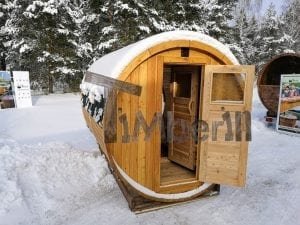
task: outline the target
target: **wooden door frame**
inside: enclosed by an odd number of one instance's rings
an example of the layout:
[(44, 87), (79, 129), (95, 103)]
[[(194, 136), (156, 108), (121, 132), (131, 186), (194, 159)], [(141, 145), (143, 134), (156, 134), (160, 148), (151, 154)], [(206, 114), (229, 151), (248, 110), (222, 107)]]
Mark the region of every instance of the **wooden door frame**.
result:
[[(201, 111), (202, 104), (203, 84), (203, 77), (205, 70), (205, 65), (211, 64), (211, 60), (206, 57), (186, 57), (164, 56), (157, 56), (157, 68), (158, 78), (162, 80), (157, 83), (162, 84), (163, 76), (163, 69), (165, 65), (191, 66), (201, 66), (200, 85), (199, 90), (200, 88), (199, 102), (200, 100), (199, 109), (199, 119), (202, 116)], [(160, 174), (161, 170), (160, 166), (161, 156), (161, 146), (157, 149), (155, 154), (154, 161), (154, 168), (158, 168), (154, 183), (155, 183), (155, 188), (156, 192), (165, 193), (171, 193), (187, 191), (197, 187), (202, 183), (199, 179), (199, 166), (200, 160), (198, 160), (200, 156), (200, 144), (199, 142), (197, 147), (196, 166), (196, 172), (194, 180), (182, 180), (170, 185), (166, 185), (160, 186)], [(161, 139), (161, 135), (159, 138)]]
[[(175, 85), (172, 85), (171, 109), (173, 116), (174, 122), (178, 119), (175, 118), (182, 118), (179, 120), (189, 121), (188, 123), (189, 125), (196, 120), (198, 120), (199, 108), (199, 93), (201, 80), (201, 66), (189, 65), (170, 65), (173, 79), (172, 84), (176, 83), (178, 82), (177, 78), (185, 76), (181, 74), (190, 74), (190, 82), (189, 80), (190, 88), (188, 91), (190, 96), (189, 97), (177, 96), (174, 89)], [(188, 140), (184, 140), (183, 143), (178, 143), (174, 142), (174, 136), (172, 142), (168, 143), (168, 156), (169, 160), (189, 169), (195, 170), (196, 165), (197, 151), (197, 147), (194, 142), (195, 141), (192, 136), (191, 137), (188, 132)], [(179, 102), (185, 104), (188, 108), (189, 113), (183, 115), (183, 112), (179, 112), (175, 109), (175, 105)], [(178, 151), (183, 151), (188, 153), (187, 158), (182, 158), (182, 156), (178, 155)], [(176, 125), (174, 123), (173, 133), (176, 129)], [(192, 110), (191, 106), (192, 102), (194, 105)], [(185, 149), (186, 145), (189, 148)], [(172, 134), (176, 137), (175, 133)], [(190, 129), (183, 131), (185, 132)], [(186, 118), (187, 115), (189, 119)]]

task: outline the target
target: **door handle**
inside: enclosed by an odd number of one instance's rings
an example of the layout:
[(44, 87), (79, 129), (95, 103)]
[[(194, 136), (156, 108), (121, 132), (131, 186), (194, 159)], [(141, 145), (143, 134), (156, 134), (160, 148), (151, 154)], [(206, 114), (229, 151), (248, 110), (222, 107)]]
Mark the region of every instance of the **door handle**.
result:
[(190, 101), (188, 107), (190, 113), (191, 115), (194, 110), (194, 101)]

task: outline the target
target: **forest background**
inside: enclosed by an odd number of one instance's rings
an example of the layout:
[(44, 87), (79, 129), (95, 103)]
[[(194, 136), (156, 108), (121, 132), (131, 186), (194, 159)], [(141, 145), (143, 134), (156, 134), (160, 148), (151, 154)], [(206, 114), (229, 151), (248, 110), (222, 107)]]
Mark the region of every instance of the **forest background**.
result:
[(31, 88), (37, 90), (45, 90), (51, 94), (57, 86), (62, 86), (65, 91), (78, 91), (80, 81), (89, 65), (102, 56), (108, 53), (147, 37), (161, 32), (181, 29), (199, 32), (212, 36), (229, 47), (242, 64), (255, 64), (258, 68), (275, 55), (283, 53), (300, 52), (300, 0), (286, 0), (280, 8), (272, 3), (260, 15), (264, 0), (154, 0), (150, 1), (146, 0), (39, 0), (35, 1), (23, 0), (0, 0), (0, 70), (24, 70), (30, 72)]

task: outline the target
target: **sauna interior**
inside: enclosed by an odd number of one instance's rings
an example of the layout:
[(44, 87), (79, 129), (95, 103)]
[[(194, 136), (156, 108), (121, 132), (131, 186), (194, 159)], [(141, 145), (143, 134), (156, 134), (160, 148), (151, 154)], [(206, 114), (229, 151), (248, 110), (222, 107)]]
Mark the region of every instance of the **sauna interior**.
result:
[(197, 134), (191, 125), (199, 119), (199, 110), (201, 87), (201, 73), (202, 69), (200, 65), (179, 65), (165, 64), (163, 72), (163, 85), (162, 89), (163, 97), (163, 110), (161, 144), (160, 180), (160, 185), (166, 185), (181, 182), (196, 180), (196, 175), (197, 165), (196, 161), (197, 157)]

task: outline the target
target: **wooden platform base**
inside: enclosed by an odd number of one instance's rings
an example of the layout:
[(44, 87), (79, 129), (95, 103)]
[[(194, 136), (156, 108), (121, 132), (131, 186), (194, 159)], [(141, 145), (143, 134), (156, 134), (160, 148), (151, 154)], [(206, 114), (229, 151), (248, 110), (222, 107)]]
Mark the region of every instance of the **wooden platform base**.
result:
[(220, 185), (215, 185), (210, 189), (207, 190), (203, 195), (199, 196), (198, 197), (188, 201), (180, 202), (160, 202), (147, 199), (140, 195), (136, 193), (133, 189), (128, 186), (127, 186), (118, 178), (114, 175), (121, 190), (128, 203), (129, 207), (134, 213), (138, 214), (151, 211), (157, 210), (159, 209), (173, 206), (190, 202), (194, 201), (201, 198), (218, 195), (220, 191)]
[[(156, 210), (168, 207), (186, 203), (194, 201), (201, 198), (213, 196), (218, 195), (220, 191), (220, 185), (218, 184), (214, 184), (201, 195), (191, 200), (182, 202), (183, 201), (177, 202), (161, 202), (148, 199), (144, 197), (138, 193), (132, 188), (124, 183), (118, 176), (116, 172), (113, 168), (111, 164), (109, 167), (117, 183), (128, 203), (129, 208), (135, 213), (138, 214)], [(110, 165), (109, 161), (108, 162)]]

